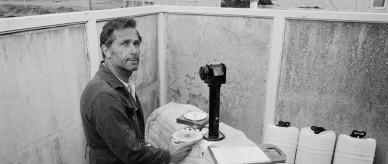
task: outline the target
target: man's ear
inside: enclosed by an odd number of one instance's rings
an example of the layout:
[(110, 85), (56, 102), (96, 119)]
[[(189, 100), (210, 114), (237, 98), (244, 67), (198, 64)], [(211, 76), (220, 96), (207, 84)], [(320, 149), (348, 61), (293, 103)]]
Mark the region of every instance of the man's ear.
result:
[(111, 53), (109, 49), (106, 45), (102, 44), (101, 46), (101, 50), (103, 54), (104, 54), (106, 58), (111, 58)]

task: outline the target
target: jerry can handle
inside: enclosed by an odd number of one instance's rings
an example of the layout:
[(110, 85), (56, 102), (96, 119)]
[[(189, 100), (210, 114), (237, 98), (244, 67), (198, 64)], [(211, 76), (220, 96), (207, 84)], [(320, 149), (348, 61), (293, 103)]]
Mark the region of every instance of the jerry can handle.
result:
[(311, 126), (311, 130), (314, 131), (314, 134), (318, 134), (324, 131), (326, 131), (326, 129), (322, 127), (315, 126)]
[(353, 130), (351, 134), (350, 135), (351, 137), (356, 138), (362, 138), (366, 136), (366, 132), (364, 131)]
[(279, 121), (277, 125), (275, 126), (284, 127), (289, 127), (290, 126), (290, 122), (286, 121)]

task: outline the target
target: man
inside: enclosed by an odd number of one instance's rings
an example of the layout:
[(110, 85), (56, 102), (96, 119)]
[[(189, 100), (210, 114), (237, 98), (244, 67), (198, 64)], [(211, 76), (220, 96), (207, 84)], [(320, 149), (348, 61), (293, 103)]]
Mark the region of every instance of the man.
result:
[(138, 69), (139, 62), (140, 46), (142, 40), (136, 28), (136, 23), (133, 19), (125, 18), (117, 18), (106, 23), (103, 28), (100, 38), (100, 46), (104, 60), (100, 65), (98, 71), (91, 81), (86, 86), (81, 97), (81, 114), (84, 130), (89, 148), (90, 164), (165, 164), (182, 160), (189, 152), (194, 143), (182, 143), (178, 144), (171, 142), (167, 151), (147, 145), (144, 140), (144, 123), (143, 112), (133, 84), (129, 79), (133, 72)]

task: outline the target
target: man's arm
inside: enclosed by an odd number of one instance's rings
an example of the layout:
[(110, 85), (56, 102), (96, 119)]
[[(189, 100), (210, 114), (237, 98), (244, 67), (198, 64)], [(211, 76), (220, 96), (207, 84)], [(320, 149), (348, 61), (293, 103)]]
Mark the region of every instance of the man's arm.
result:
[(125, 109), (118, 97), (111, 94), (105, 93), (101, 93), (96, 99), (93, 105), (93, 110), (95, 117), (96, 126), (96, 130), (106, 143), (112, 152), (125, 163), (157, 164), (161, 164), (168, 163), (170, 159), (169, 152), (161, 149), (155, 148), (151, 146), (146, 146), (137, 139), (135, 130), (137, 125), (131, 116), (127, 116)]

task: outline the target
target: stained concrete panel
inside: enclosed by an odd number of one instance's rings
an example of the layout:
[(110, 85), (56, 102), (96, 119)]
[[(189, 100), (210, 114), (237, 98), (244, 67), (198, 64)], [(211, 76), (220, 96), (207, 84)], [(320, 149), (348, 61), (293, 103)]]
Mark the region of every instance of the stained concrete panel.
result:
[[(142, 37), (141, 49), (140, 60), (140, 64), (138, 70), (134, 73), (135, 79), (136, 91), (138, 95), (141, 102), (145, 117), (148, 117), (151, 112), (159, 106), (159, 73), (158, 68), (157, 45), (157, 15), (150, 15), (146, 16), (137, 17), (133, 18), (137, 21), (137, 28), (139, 32)], [(99, 22), (97, 25), (98, 35), (100, 34), (103, 26), (106, 22)]]
[(224, 63), (227, 68), (227, 82), (221, 88), (221, 102), (220, 111), (221, 121), (243, 131), (251, 139), (259, 143), (262, 131), (262, 126), (265, 98), (265, 93), (270, 47), (270, 37), (272, 26), (272, 20), (261, 18), (233, 17), (180, 15), (166, 14), (166, 55), (167, 59), (166, 70), (167, 100), (182, 103), (186, 103), (194, 105), (208, 112), (209, 99), (208, 95), (209, 93), (207, 85), (199, 77), (198, 71), (201, 65), (209, 64)]
[(377, 141), (375, 164), (386, 164), (388, 148), (388, 52), (388, 24), (329, 22), (292, 20), (287, 21), (278, 98), (277, 107), (277, 120), (287, 120), (299, 128), (312, 125), (323, 126), (328, 129), (333, 130), (337, 133), (348, 134), (354, 129), (367, 131), (367, 137), (374, 137)]
[(85, 163), (83, 156), (84, 140), (79, 111), (79, 100), (81, 92), (89, 78), (89, 64), (86, 50), (85, 29), (83, 25), (68, 26), (9, 34), (0, 36), (0, 75), (1, 79), (0, 92), (0, 160), (2, 164), (14, 164), (18, 163), (45, 164), (61, 163), (66, 164)]

